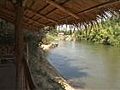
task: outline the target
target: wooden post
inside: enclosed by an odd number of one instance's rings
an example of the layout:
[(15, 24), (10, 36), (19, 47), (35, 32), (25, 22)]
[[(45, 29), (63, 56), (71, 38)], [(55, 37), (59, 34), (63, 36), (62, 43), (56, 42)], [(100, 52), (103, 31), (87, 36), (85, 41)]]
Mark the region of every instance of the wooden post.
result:
[(22, 63), (24, 52), (24, 41), (23, 30), (22, 26), (23, 28), (22, 24), (23, 26), (23, 10), (24, 12), (22, 5), (22, 1), (24, 0), (17, 0), (16, 7), (16, 15), (15, 30), (16, 44), (16, 68), (17, 66), (16, 73), (16, 82), (17, 86), (16, 84), (16, 90), (23, 90), (23, 86), (25, 86), (21, 83), (23, 83), (23, 76), (22, 78), (23, 74), (22, 76), (23, 72), (22, 68), (23, 70)]

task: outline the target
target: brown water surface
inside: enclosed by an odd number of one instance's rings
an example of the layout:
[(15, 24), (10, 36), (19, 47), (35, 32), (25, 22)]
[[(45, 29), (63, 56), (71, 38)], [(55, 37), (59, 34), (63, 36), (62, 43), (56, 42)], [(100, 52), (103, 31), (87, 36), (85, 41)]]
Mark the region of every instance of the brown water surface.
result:
[(67, 79), (74, 87), (79, 88), (83, 88), (89, 90), (120, 90), (120, 48), (110, 46), (106, 46), (102, 45), (94, 44), (83, 42), (77, 43), (79, 42), (64, 42), (62, 41), (60, 42), (58, 47), (51, 50), (50, 51), (47, 58), (48, 58), (49, 62)]

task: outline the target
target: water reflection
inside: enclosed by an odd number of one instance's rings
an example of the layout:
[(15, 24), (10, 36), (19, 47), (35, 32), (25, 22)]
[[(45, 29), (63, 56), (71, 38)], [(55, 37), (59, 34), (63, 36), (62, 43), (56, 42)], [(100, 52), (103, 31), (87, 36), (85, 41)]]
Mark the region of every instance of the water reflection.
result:
[(84, 42), (80, 43), (70, 42), (59, 42), (59, 47), (56, 48), (51, 50), (48, 56), (48, 58), (51, 64), (54, 65), (59, 72), (72, 83), (73, 86), (79, 88), (86, 88), (90, 90), (120, 90), (120, 49), (118, 48), (108, 46), (98, 45), (93, 44)]

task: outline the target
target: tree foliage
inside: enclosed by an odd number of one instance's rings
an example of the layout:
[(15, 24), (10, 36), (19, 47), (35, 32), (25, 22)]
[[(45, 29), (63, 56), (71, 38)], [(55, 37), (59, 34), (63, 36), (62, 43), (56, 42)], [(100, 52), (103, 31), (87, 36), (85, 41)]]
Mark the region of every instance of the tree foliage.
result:
[(99, 26), (95, 25), (91, 28), (86, 29), (77, 31), (76, 33), (77, 39), (81, 40), (82, 39), (96, 43), (101, 43), (107, 45), (115, 45), (119, 46), (120, 44), (120, 18), (116, 18), (118, 19), (110, 19), (103, 22), (99, 23)]

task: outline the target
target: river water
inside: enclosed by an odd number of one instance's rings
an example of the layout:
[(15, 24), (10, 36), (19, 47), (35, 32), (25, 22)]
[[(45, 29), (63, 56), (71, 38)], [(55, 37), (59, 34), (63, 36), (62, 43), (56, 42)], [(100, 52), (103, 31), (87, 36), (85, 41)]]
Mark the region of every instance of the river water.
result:
[(81, 88), (87, 90), (120, 90), (120, 48), (109, 46), (100, 45), (83, 42), (65, 42), (61, 41), (60, 43), (59, 41), (59, 46), (55, 48), (50, 50), (47, 57), (50, 63), (64, 76), (73, 87), (77, 88)]

